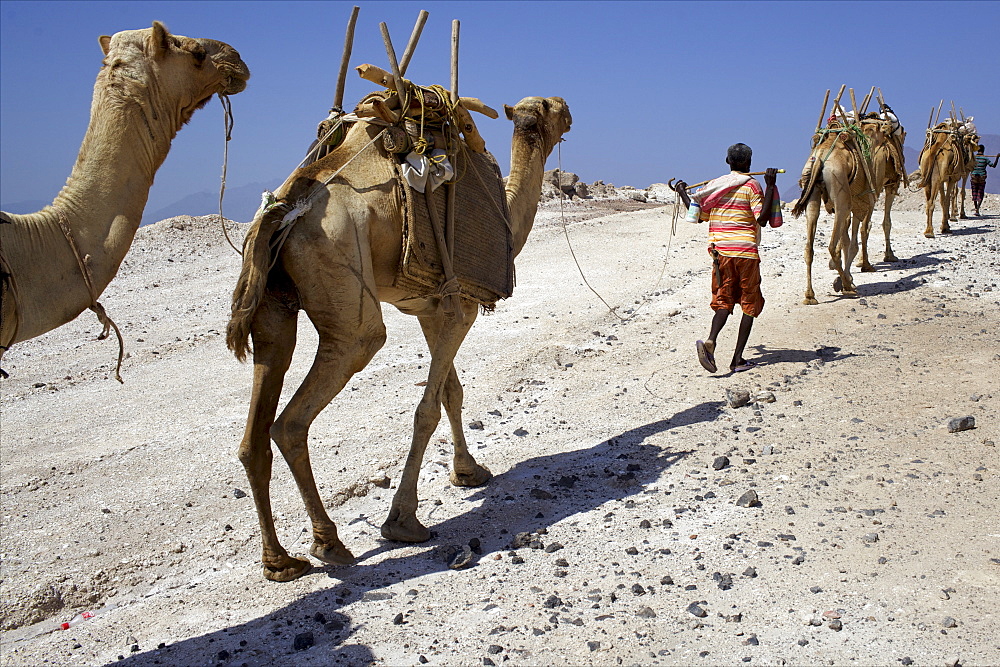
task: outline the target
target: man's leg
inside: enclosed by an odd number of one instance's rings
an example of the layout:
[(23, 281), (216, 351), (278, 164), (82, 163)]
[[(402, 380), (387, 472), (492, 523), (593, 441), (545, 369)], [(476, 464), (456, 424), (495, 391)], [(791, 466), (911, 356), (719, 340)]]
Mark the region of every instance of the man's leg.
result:
[(742, 355), (749, 338), (754, 318), (744, 313), (741, 320), (737, 340), (733, 357), (730, 368), (733, 369), (747, 363)]

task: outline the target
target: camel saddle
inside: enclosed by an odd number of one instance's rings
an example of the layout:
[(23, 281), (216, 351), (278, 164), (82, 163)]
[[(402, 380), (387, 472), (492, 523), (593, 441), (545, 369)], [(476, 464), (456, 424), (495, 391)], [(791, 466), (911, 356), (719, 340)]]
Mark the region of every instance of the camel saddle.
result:
[[(440, 220), (446, 220), (446, 187), (456, 187), (453, 262), (453, 271), (459, 282), (462, 296), (477, 301), (487, 312), (495, 307), (496, 301), (512, 295), (514, 284), (514, 255), (509, 212), (500, 170), (495, 159), (489, 152), (477, 153), (469, 150), (462, 141), (452, 162), (457, 177), (454, 185), (438, 187), (432, 196)], [(426, 296), (434, 294), (446, 279), (425, 194), (418, 192), (408, 185), (403, 176), (401, 161), (395, 160), (397, 180), (404, 204), (403, 246), (401, 260), (393, 286)]]

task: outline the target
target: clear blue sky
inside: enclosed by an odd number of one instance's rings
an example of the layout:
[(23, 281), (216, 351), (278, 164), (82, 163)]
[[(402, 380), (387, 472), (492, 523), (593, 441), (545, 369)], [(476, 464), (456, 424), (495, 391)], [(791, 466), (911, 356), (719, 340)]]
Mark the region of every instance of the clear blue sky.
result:
[[(431, 14), (407, 76), (420, 84), (448, 83), (450, 20), (461, 19), (460, 91), (499, 109), (529, 95), (564, 96), (575, 120), (562, 151), (562, 166), (587, 180), (642, 187), (674, 177), (700, 181), (723, 172), (726, 146), (742, 140), (754, 149), (754, 167), (785, 167), (790, 173), (778, 180), (782, 192), (794, 192), (825, 89), (847, 84), (860, 96), (878, 84), (910, 133), (908, 145), (919, 148), (930, 110), (944, 97), (974, 116), (982, 133), (1000, 133), (999, 57), (996, 29), (1000, 24), (1000, 3), (994, 2), (362, 2), (352, 66), (366, 62), (388, 68), (377, 24), (386, 21), (400, 56), (420, 8)], [(6, 204), (27, 200), (51, 201), (68, 176), (87, 124), (92, 90), (102, 57), (97, 36), (162, 21), (177, 34), (223, 40), (238, 49), (253, 72), (247, 91), (232, 98), (236, 124), (230, 148), (229, 187), (260, 181), (277, 185), (299, 161), (332, 102), (346, 22), (354, 2), (140, 2), (38, 2), (3, 0), (0, 6), (0, 200)], [(151, 192), (147, 210), (159, 208), (195, 191), (217, 191), (221, 169), (223, 120), (220, 104), (215, 100), (181, 130)], [(494, 121), (477, 117), (483, 136), (507, 173), (511, 125), (502, 116)], [(344, 106), (350, 106), (373, 87), (350, 72)]]

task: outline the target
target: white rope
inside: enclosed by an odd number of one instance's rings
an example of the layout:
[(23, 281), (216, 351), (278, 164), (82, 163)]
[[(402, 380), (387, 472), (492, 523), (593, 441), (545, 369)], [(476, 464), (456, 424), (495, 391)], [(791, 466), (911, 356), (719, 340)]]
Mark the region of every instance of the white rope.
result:
[[(560, 211), (562, 230), (572, 257), (580, 275), (587, 288), (607, 307), (609, 311), (623, 322), (627, 322), (637, 315), (641, 308), (651, 301), (645, 295), (642, 302), (626, 317), (621, 315), (616, 311), (619, 306), (611, 307), (598, 291), (592, 287), (584, 273), (582, 268), (576, 256), (569, 236), (564, 207), (565, 194), (559, 186), (560, 196)], [(671, 226), (671, 232), (668, 238), (667, 251), (658, 279), (650, 292), (654, 291), (659, 287), (667, 268), (672, 239), (676, 232), (676, 227), (678, 216), (677, 199), (675, 195), (674, 209)], [(558, 147), (558, 172), (562, 174), (561, 159), (561, 141)]]

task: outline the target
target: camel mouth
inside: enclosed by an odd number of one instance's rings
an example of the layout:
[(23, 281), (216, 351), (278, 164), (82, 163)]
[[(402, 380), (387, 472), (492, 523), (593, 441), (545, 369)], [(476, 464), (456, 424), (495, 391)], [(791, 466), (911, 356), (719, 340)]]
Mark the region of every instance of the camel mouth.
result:
[(198, 39), (197, 41), (204, 47), (209, 57), (222, 77), (222, 85), (219, 93), (227, 95), (235, 95), (245, 90), (251, 74), (248, 67), (234, 48), (224, 42), (208, 39)]

